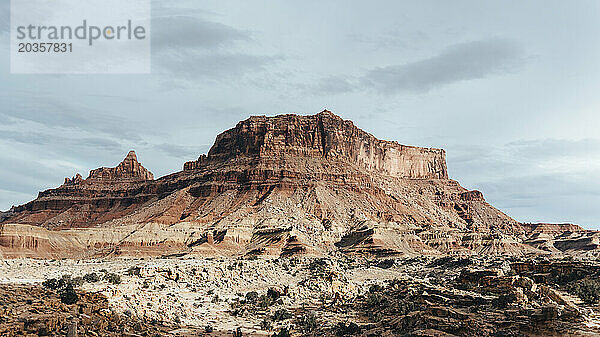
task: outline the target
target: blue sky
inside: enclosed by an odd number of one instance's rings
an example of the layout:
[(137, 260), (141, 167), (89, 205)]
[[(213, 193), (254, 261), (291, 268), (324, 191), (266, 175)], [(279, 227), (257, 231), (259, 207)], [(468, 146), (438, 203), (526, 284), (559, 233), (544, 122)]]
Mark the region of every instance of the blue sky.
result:
[(600, 124), (600, 1), (536, 1), (516, 2), (494, 1), (374, 1), (202, 1), (159, 1), (153, 3), (152, 44), (152, 75), (11, 75), (9, 71), (8, 0), (0, 5), (0, 210), (34, 199), (38, 191), (60, 185), (65, 177), (118, 163), (130, 149), (135, 149), (141, 162), (158, 177), (181, 169), (183, 163), (207, 152), (217, 134), (251, 115), (290, 113), (312, 114), (327, 108), (378, 137), (410, 145), (446, 148), (450, 176), (469, 189), (481, 189), (488, 201), (519, 221), (575, 222), (590, 228), (600, 228), (600, 137), (597, 131)]

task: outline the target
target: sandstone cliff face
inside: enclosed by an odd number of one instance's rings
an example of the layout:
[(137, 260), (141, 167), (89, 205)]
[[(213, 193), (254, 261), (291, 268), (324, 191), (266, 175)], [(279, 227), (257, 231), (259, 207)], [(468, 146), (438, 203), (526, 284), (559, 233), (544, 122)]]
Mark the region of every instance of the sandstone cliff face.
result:
[[(61, 232), (70, 237), (77, 233), (75, 241), (37, 239), (37, 235), (20, 237), (15, 229), (0, 235), (5, 254), (36, 242), (38, 246), (67, 244), (72, 250), (94, 255), (116, 250), (135, 255), (142, 250), (146, 254), (160, 254), (178, 249), (180, 253), (237, 255), (242, 254), (323, 254), (338, 250), (346, 253), (387, 255), (492, 252), (522, 253), (526, 251), (519, 242), (496, 238), (495, 234), (520, 235), (524, 231), (517, 222), (488, 204), (480, 191), (469, 191), (448, 178), (444, 150), (412, 147), (378, 139), (328, 111), (310, 116), (284, 115), (273, 117), (252, 117), (218, 136), (208, 154), (184, 165), (184, 170), (155, 180), (131, 152), (118, 167), (93, 170), (87, 179), (77, 176), (68, 179), (58, 188), (42, 192), (36, 200), (19, 207), (3, 223), (42, 226), (54, 233)], [(476, 240), (462, 238), (469, 233), (487, 233)]]
[(351, 121), (346, 121), (328, 111), (324, 111), (312, 116), (286, 115), (273, 117), (257, 116), (241, 122), (234, 128), (219, 135), (206, 157), (202, 157), (195, 163), (186, 163), (183, 169), (194, 169), (211, 160), (228, 159), (245, 156), (268, 159), (281, 159), (299, 157), (332, 161), (342, 161), (358, 165), (366, 171), (401, 178), (428, 179), (448, 179), (444, 150), (406, 146), (393, 142), (380, 140), (356, 127)]

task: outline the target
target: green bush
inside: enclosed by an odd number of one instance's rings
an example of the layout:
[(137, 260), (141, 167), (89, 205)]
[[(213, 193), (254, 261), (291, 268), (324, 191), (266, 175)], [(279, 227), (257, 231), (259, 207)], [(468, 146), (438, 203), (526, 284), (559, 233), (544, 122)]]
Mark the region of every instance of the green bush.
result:
[(384, 291), (384, 287), (380, 285), (374, 284), (372, 284), (369, 288), (369, 293), (380, 293)]
[(127, 270), (127, 274), (130, 276), (140, 276), (141, 272), (141, 268), (136, 266), (135, 266), (133, 267), (132, 267)]
[(367, 294), (366, 300), (366, 304), (367, 308), (380, 308), (382, 309), (387, 307), (388, 305), (388, 299), (380, 293), (376, 292), (371, 292)]
[(394, 266), (395, 262), (393, 259), (387, 259), (380, 261), (377, 265), (377, 267), (384, 269), (388, 269)]
[(395, 309), (399, 316), (400, 315), (407, 315), (414, 311), (418, 310), (418, 306), (411, 298), (408, 298), (400, 300), (399, 301), (396, 305)]
[(90, 273), (89, 273), (83, 276), (83, 280), (86, 282), (90, 283), (94, 283), (100, 281), (100, 279), (99, 275), (94, 272)]
[(298, 325), (305, 333), (315, 331), (317, 328), (317, 323), (316, 316), (313, 311), (308, 313), (300, 317), (298, 321)]
[(245, 298), (248, 303), (256, 303), (257, 300), (259, 296), (257, 292), (255, 291), (251, 291), (247, 293), (246, 292)]
[(112, 273), (107, 273), (104, 278), (106, 280), (110, 283), (113, 284), (119, 284), (121, 283), (121, 279), (119, 275)]
[(256, 304), (256, 306), (263, 308), (267, 308), (274, 304), (275, 302), (272, 298), (264, 294), (258, 297)]
[(579, 297), (585, 302), (589, 304), (597, 304), (600, 300), (600, 281), (586, 278), (570, 284), (567, 288), (570, 293)]
[(347, 325), (341, 322), (336, 326), (336, 335), (341, 337), (342, 336), (353, 336), (357, 335), (361, 332), (361, 328), (355, 323), (350, 323)]
[(280, 321), (292, 318), (293, 316), (290, 312), (285, 309), (282, 308), (275, 311), (275, 312), (272, 316), (273, 321)]
[(278, 332), (280, 333), (275, 333), (271, 336), (274, 337), (290, 337), (290, 333), (288, 328), (283, 328)]
[(43, 286), (52, 290), (60, 290), (68, 286), (72, 287), (81, 285), (83, 283), (83, 279), (79, 278), (71, 279), (71, 275), (64, 275), (59, 279), (53, 279), (55, 278), (48, 279), (43, 282), (42, 283)]
[(78, 300), (78, 296), (72, 286), (70, 284), (60, 291), (60, 299), (62, 303), (69, 305), (76, 303)]
[(272, 323), (270, 319), (266, 318), (261, 322), (260, 326), (262, 330), (266, 330), (267, 331), (272, 330)]
[(308, 269), (312, 271), (315, 274), (324, 274), (328, 269), (328, 267), (327, 260), (323, 258), (319, 258), (311, 261), (308, 266)]
[(274, 301), (278, 299), (281, 295), (278, 291), (273, 288), (269, 288), (267, 292), (267, 296), (272, 300)]
[(52, 278), (44, 281), (42, 284), (45, 288), (48, 288), (52, 290), (56, 290), (63, 287), (62, 286), (60, 283), (63, 280), (59, 280)]
[(70, 284), (74, 287), (78, 287), (84, 284), (85, 280), (84, 281), (83, 277), (75, 277), (70, 280)]

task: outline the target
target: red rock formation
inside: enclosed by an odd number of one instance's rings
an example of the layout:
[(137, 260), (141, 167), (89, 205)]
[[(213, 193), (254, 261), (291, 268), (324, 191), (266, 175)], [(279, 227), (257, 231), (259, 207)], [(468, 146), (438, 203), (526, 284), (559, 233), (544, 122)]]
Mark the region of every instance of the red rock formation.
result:
[[(475, 247), (494, 240), (469, 240), (467, 248), (459, 238), (451, 245), (440, 244), (438, 236), (416, 235), (424, 230), (434, 232), (444, 231), (517, 234), (523, 231), (517, 222), (485, 202), (481, 192), (467, 190), (448, 178), (444, 150), (414, 147), (378, 139), (328, 111), (310, 116), (284, 115), (273, 117), (251, 117), (219, 135), (208, 154), (184, 165), (184, 170), (155, 180), (137, 161), (133, 152), (117, 167), (93, 170), (85, 181), (76, 176), (58, 188), (42, 192), (36, 200), (16, 208), (15, 213), (3, 222), (37, 225), (52, 229), (98, 227), (85, 240), (94, 248), (117, 244), (123, 249), (143, 245), (145, 250), (164, 251), (166, 241), (171, 247), (188, 248), (194, 252), (226, 251), (233, 254), (253, 252), (290, 254), (294, 252), (317, 254), (334, 249), (350, 252), (392, 255), (402, 253), (436, 253), (435, 247), (453, 247), (461, 251), (475, 251)], [(9, 237), (1, 242), (30, 242), (16, 236), (14, 227)], [(154, 235), (148, 232), (149, 225), (158, 226)], [(492, 251), (499, 252), (505, 245), (497, 245)], [(118, 226), (120, 231), (103, 231)], [(49, 234), (37, 235), (58, 240)]]
[(79, 172), (74, 178), (65, 178), (64, 184), (57, 188), (40, 192), (37, 199), (29, 203), (15, 208), (13, 214), (3, 221), (8, 222), (41, 225), (50, 228), (79, 227), (86, 227), (122, 216), (130, 212), (132, 204), (134, 208), (153, 197), (140, 191), (140, 186), (153, 179), (152, 173), (144, 168), (138, 161), (134, 151), (130, 151), (123, 161), (113, 168), (101, 168), (91, 171), (87, 179), (83, 180)]
[(357, 128), (351, 121), (346, 121), (326, 110), (314, 116), (282, 115), (274, 117), (256, 116), (241, 122), (234, 128), (219, 135), (206, 157), (201, 157), (195, 162), (189, 162), (184, 165), (185, 170), (197, 169), (205, 163), (220, 159), (228, 159), (244, 156), (257, 158), (286, 160), (297, 157), (335, 161), (343, 161), (358, 165), (366, 171), (402, 178), (429, 179), (448, 179), (444, 150), (401, 145), (396, 142), (379, 140), (372, 135)]
[(106, 168), (104, 167), (97, 169), (91, 171), (87, 179), (92, 180), (123, 181), (140, 181), (153, 180), (154, 178), (152, 173), (146, 169), (137, 161), (137, 157), (135, 151), (130, 151), (126, 157), (117, 167), (111, 168)]
[(586, 231), (578, 225), (573, 224), (569, 223), (521, 223), (521, 225), (527, 233), (536, 233), (557, 234), (561, 234), (565, 232), (581, 232)]
[(1, 223), (6, 219), (7, 219), (12, 216), (15, 208), (14, 206), (8, 211), (4, 212), (0, 211), (0, 223)]
[(83, 180), (82, 176), (78, 173), (72, 178), (70, 178), (66, 177), (63, 185), (77, 185), (84, 181)]
[(460, 194), (460, 199), (464, 201), (484, 201), (483, 193), (477, 190), (471, 190), (473, 191), (464, 192)]
[(195, 170), (201, 167), (206, 163), (207, 159), (207, 158), (206, 154), (202, 154), (196, 161), (191, 161), (184, 163), (184, 170), (187, 171)]

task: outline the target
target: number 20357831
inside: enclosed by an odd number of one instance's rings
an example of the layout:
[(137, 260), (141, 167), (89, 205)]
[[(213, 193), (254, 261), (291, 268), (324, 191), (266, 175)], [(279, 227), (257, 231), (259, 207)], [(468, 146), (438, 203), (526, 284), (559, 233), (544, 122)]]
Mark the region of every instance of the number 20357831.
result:
[(21, 53), (68, 53), (72, 52), (72, 43), (18, 43), (18, 52)]

